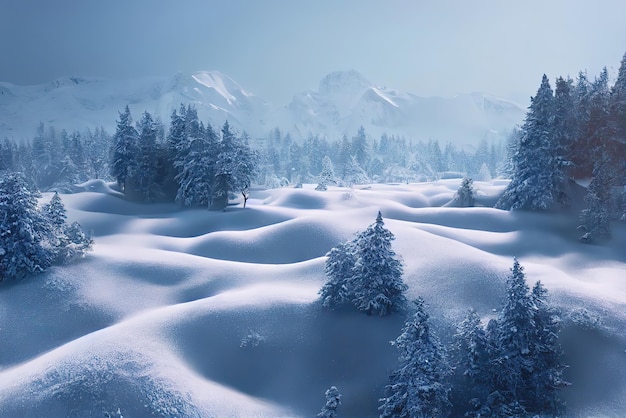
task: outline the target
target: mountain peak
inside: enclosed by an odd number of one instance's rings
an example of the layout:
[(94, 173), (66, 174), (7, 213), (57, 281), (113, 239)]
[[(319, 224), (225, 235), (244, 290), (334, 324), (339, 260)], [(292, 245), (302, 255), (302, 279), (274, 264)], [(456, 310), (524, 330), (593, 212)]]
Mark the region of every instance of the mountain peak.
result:
[(371, 82), (365, 78), (362, 74), (355, 70), (348, 70), (346, 71), (337, 71), (327, 74), (320, 82), (318, 90), (320, 94), (329, 95), (333, 95), (347, 93), (358, 95), (362, 94), (366, 89), (372, 86)]

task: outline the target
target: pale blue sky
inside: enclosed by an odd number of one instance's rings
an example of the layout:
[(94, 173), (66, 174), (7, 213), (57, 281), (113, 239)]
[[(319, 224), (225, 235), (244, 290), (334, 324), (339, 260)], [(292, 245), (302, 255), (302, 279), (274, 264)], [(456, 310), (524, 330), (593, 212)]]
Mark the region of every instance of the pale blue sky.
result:
[(579, 1), (545, 0), (516, 1), (496, 0), (314, 0), (308, 1), (286, 0), (0, 0), (0, 80), (20, 84), (42, 83), (65, 75), (87, 75), (114, 78), (129, 78), (142, 75), (172, 75), (178, 71), (221, 70), (247, 89), (275, 103), (286, 103), (295, 92), (316, 87), (321, 77), (334, 70), (355, 69), (377, 84), (421, 95), (451, 95), (474, 91), (481, 91), (514, 99), (526, 106), (529, 96), (535, 93), (544, 72), (553, 80), (558, 75), (576, 75), (579, 70), (587, 69), (592, 79), (604, 65), (615, 72), (626, 49), (626, 3), (622, 0)]

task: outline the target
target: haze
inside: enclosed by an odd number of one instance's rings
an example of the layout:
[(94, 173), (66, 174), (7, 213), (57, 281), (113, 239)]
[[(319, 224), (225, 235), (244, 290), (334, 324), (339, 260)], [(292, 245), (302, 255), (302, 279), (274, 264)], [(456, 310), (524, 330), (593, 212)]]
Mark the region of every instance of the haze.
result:
[(99, 2), (76, 0), (0, 0), (0, 80), (22, 85), (43, 83), (62, 76), (79, 75), (124, 79), (147, 75), (164, 75), (201, 70), (220, 70), (254, 93), (274, 103), (285, 103), (295, 92), (315, 88), (324, 75), (334, 70), (357, 69), (374, 83), (424, 96), (437, 95), (446, 96), (475, 91), (485, 92), (514, 100), (525, 106), (536, 90), (544, 72), (553, 80), (558, 75), (576, 76), (579, 70), (587, 69), (591, 79), (606, 65), (613, 75), (626, 49), (626, 3), (618, 0), (589, 3), (565, 1), (504, 2), (500, 1), (380, 1), (370, 0), (297, 2), (285, 0), (247, 1), (239, 0), (135, 1), (111, 0)]

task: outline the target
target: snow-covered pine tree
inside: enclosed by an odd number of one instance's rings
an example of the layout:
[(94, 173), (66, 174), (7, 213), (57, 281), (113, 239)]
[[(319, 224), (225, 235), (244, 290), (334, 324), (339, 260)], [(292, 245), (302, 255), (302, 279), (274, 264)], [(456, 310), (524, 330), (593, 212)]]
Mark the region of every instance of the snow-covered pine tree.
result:
[(335, 386), (331, 386), (328, 390), (325, 391), (326, 402), (320, 413), (317, 414), (318, 417), (323, 418), (337, 418), (337, 410), (341, 403), (341, 395), (338, 390)]
[(449, 398), (450, 388), (446, 380), (451, 373), (451, 369), (447, 361), (445, 352), (437, 337), (431, 329), (428, 314), (425, 310), (423, 299), (419, 298), (415, 301), (415, 312), (412, 319), (406, 322), (401, 334), (392, 344), (396, 346), (399, 351), (399, 359), (400, 367), (390, 375), (390, 383), (386, 386), (387, 396), (381, 399), (380, 417), (409, 418), (431, 418), (448, 416), (451, 408)]
[(50, 224), (51, 232), (51, 237), (49, 240), (51, 247), (51, 256), (54, 262), (62, 264), (83, 256), (85, 252), (91, 249), (93, 242), (91, 238), (86, 235), (78, 223), (74, 222), (69, 226), (66, 221), (66, 209), (58, 193), (55, 193), (49, 203), (43, 205), (41, 211), (44, 216)]
[(365, 312), (369, 315), (374, 314), (382, 316), (406, 308), (406, 298), (404, 294), (409, 287), (402, 281), (403, 267), (390, 242), (396, 238), (389, 230), (385, 228), (382, 216), (379, 211), (375, 222), (364, 231), (358, 234), (354, 241), (356, 260), (351, 281), (352, 291), (354, 295), (353, 302), (357, 309)]
[(537, 93), (532, 99), (521, 133), (521, 140), (515, 158), (513, 178), (501, 197), (496, 204), (497, 208), (512, 210), (522, 209), (535, 210), (543, 210), (552, 208), (557, 202), (557, 191), (561, 185), (555, 184), (555, 179), (559, 177), (554, 174), (556, 162), (559, 158), (555, 153), (553, 125), (554, 117), (554, 97), (547, 76), (543, 75), (542, 81)]
[(562, 416), (565, 406), (558, 396), (558, 391), (570, 384), (563, 379), (563, 372), (566, 367), (563, 358), (563, 351), (558, 341), (558, 337), (561, 327), (561, 322), (558, 310), (549, 304), (547, 289), (539, 281), (532, 287), (531, 298), (536, 308), (534, 317), (535, 327), (535, 336), (532, 349), (533, 363), (533, 371), (530, 376), (528, 394), (527, 409), (552, 416)]
[(37, 207), (36, 195), (28, 189), (26, 181), (21, 173), (14, 173), (0, 177), (0, 281), (19, 278), (45, 270), (50, 265), (53, 255), (51, 243), (54, 239), (50, 223), (46, 217), (41, 214)]
[(336, 182), (333, 165), (332, 162), (328, 156), (324, 156), (322, 162), (322, 169), (319, 175), (318, 180), (318, 184), (315, 190), (322, 191), (327, 190), (327, 186), (330, 185), (335, 184)]
[(332, 249), (326, 254), (327, 258), (325, 264), (324, 270), (327, 280), (319, 292), (323, 307), (328, 308), (333, 308), (338, 307), (350, 302), (353, 296), (350, 281), (355, 263), (354, 244), (351, 242), (345, 242)]
[(259, 153), (251, 148), (248, 143), (248, 137), (244, 132), (243, 139), (239, 140), (235, 149), (235, 156), (233, 160), (233, 166), (231, 174), (231, 179), (230, 190), (233, 192), (238, 192), (242, 194), (244, 201), (243, 207), (245, 208), (250, 192), (250, 187), (254, 178), (257, 173), (260, 159)]
[(611, 197), (610, 188), (613, 181), (611, 174), (612, 168), (606, 152), (599, 149), (599, 158), (594, 162), (593, 176), (588, 188), (585, 198), (586, 208), (581, 211), (580, 220), (581, 224), (578, 228), (585, 232), (580, 238), (581, 242), (591, 243), (594, 239), (610, 237), (611, 233), (610, 224), (610, 209)]
[(146, 203), (152, 203), (163, 198), (164, 194), (157, 178), (158, 174), (159, 151), (157, 141), (157, 124), (153, 119), (151, 114), (146, 111), (142, 115), (141, 119), (138, 124), (138, 137), (136, 154), (131, 177), (138, 197)]
[(209, 124), (205, 129), (198, 120), (195, 108), (188, 107), (185, 116), (185, 137), (179, 144), (174, 166), (178, 172), (176, 179), (178, 186), (176, 201), (185, 207), (198, 206), (210, 207), (215, 180), (215, 157), (217, 153), (218, 136)]
[(614, 133), (616, 140), (626, 142), (626, 52), (621, 61), (617, 78), (611, 90), (610, 99), (610, 119), (612, 130)]
[(367, 141), (367, 137), (363, 126), (361, 126), (358, 131), (356, 136), (352, 138), (351, 149), (351, 155), (353, 155), (360, 166), (364, 168), (367, 167), (369, 160), (369, 149)]
[(359, 184), (364, 184), (369, 182), (369, 178), (354, 156), (351, 156), (346, 166), (345, 171), (345, 175), (344, 180), (346, 184), (350, 187)]
[(111, 174), (116, 180), (121, 190), (125, 192), (126, 188), (126, 182), (134, 168), (134, 163), (137, 152), (137, 148), (138, 134), (132, 123), (132, 118), (127, 104), (124, 111), (119, 113), (119, 119), (117, 122), (116, 132), (113, 139), (113, 145), (111, 169)]
[(457, 391), (459, 393), (458, 397), (464, 401), (474, 409), (485, 399), (489, 392), (489, 347), (487, 334), (482, 325), (480, 318), (474, 309), (470, 309), (465, 318), (458, 326), (454, 341), (454, 350), (455, 368), (461, 375), (460, 380), (461, 384)]
[(456, 193), (455, 197), (455, 201), (462, 207), (473, 207), (475, 203), (475, 193), (473, 185), (473, 180), (468, 177), (464, 177), (459, 188)]
[(535, 336), (535, 322), (536, 308), (530, 294), (530, 290), (526, 283), (524, 270), (518, 260), (514, 258), (514, 263), (507, 281), (507, 296), (505, 304), (499, 315), (499, 324), (497, 346), (498, 354), (494, 361), (497, 366), (493, 368), (495, 388), (500, 394), (512, 404), (519, 403), (523, 405), (528, 396), (527, 389), (528, 380), (533, 372), (532, 352)]

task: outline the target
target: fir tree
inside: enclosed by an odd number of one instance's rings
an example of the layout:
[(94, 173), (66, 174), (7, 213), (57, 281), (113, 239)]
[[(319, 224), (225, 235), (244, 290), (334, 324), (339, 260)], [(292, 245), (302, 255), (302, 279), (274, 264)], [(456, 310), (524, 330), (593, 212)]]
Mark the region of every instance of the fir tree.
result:
[(346, 166), (344, 179), (348, 186), (353, 186), (357, 184), (363, 184), (369, 182), (369, 178), (354, 156), (351, 156)]
[(395, 311), (402, 310), (406, 304), (405, 292), (408, 288), (402, 279), (403, 269), (401, 261), (397, 257), (391, 246), (391, 241), (395, 238), (393, 234), (385, 228), (381, 213), (378, 212), (376, 221), (354, 239), (356, 260), (351, 281), (351, 286), (354, 293), (353, 303), (358, 309), (367, 313), (383, 316)]
[(379, 408), (381, 417), (431, 418), (448, 416), (451, 406), (449, 399), (450, 388), (446, 381), (451, 372), (444, 350), (437, 337), (430, 328), (429, 317), (424, 308), (424, 301), (419, 297), (415, 302), (415, 312), (412, 319), (406, 322), (401, 334), (393, 343), (400, 352), (399, 357), (400, 367), (390, 375), (390, 384), (386, 386), (387, 396), (380, 400), (382, 404)]
[(473, 184), (473, 180), (468, 177), (464, 177), (459, 188), (456, 193), (455, 198), (456, 202), (462, 207), (473, 207), (475, 203), (475, 194)]
[(593, 176), (588, 188), (585, 198), (586, 208), (581, 211), (580, 220), (581, 224), (578, 228), (584, 231), (584, 235), (579, 239), (583, 242), (591, 242), (593, 239), (610, 237), (611, 233), (610, 226), (610, 209), (611, 197), (610, 188), (613, 181), (610, 174), (611, 170), (609, 159), (606, 152), (600, 151), (600, 155), (594, 164)]
[(28, 275), (44, 271), (51, 264), (53, 253), (51, 242), (54, 238), (50, 223), (40, 212), (37, 208), (37, 195), (28, 190), (27, 183), (20, 173), (6, 175), (0, 179), (0, 281), (4, 280), (22, 278)]
[(337, 418), (337, 410), (341, 403), (341, 395), (338, 390), (335, 386), (331, 386), (325, 393), (326, 401), (325, 405), (317, 416), (321, 418)]
[(144, 202), (149, 203), (155, 202), (163, 197), (163, 192), (158, 180), (158, 160), (159, 153), (157, 141), (157, 132), (158, 128), (150, 113), (144, 112), (138, 126), (138, 138), (132, 173), (133, 183), (135, 187), (135, 191)]
[(119, 113), (119, 119), (117, 122), (116, 132), (113, 139), (114, 142), (112, 155), (111, 174), (116, 180), (122, 191), (126, 192), (126, 183), (134, 168), (134, 163), (137, 152), (138, 133), (132, 124), (132, 118), (128, 106), (126, 106), (124, 112)]
[(362, 167), (367, 167), (369, 160), (369, 153), (367, 139), (364, 127), (362, 125), (358, 131), (356, 136), (352, 138), (351, 149), (351, 155), (353, 155), (358, 163)]
[(327, 258), (325, 264), (324, 271), (328, 280), (320, 290), (319, 292), (323, 307), (328, 308), (333, 308), (338, 307), (350, 302), (353, 296), (351, 288), (350, 280), (353, 274), (355, 262), (354, 246), (352, 242), (346, 242), (332, 249), (326, 254)]
[(553, 124), (554, 118), (554, 96), (547, 77), (544, 75), (536, 96), (531, 99), (531, 104), (522, 128), (521, 139), (514, 163), (515, 170), (512, 180), (495, 206), (502, 209), (511, 209), (545, 210), (552, 208), (558, 201), (558, 190), (562, 187), (554, 182), (561, 176), (555, 176), (554, 171), (560, 156), (555, 155)]
[(328, 156), (324, 156), (322, 163), (322, 170), (319, 175), (318, 185), (315, 190), (323, 191), (327, 190), (327, 186), (336, 183), (334, 171), (333, 167), (332, 162)]

